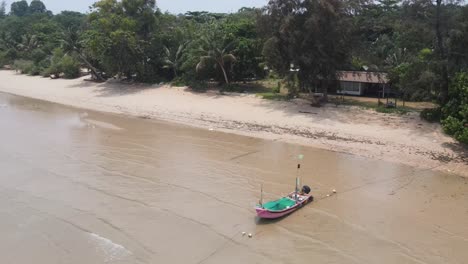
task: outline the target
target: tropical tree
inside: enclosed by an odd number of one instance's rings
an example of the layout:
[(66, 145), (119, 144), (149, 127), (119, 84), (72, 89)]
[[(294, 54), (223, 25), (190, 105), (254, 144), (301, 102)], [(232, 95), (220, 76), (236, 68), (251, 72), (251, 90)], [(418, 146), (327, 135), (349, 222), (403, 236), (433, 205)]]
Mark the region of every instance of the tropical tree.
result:
[(258, 10), (249, 8), (243, 8), (236, 13), (228, 15), (221, 23), (222, 29), (226, 34), (227, 42), (236, 41), (235, 49), (233, 52), (236, 56), (236, 62), (233, 67), (233, 78), (236, 80), (245, 80), (248, 78), (260, 78), (264, 76), (264, 67), (262, 67), (263, 59), (262, 57), (263, 41), (258, 35), (256, 25), (256, 17)]
[(261, 37), (264, 38), (265, 42), (263, 49), (262, 54), (268, 66), (277, 72), (281, 77), (285, 77), (289, 72), (291, 64), (293, 60), (293, 55), (294, 49), (292, 48), (293, 38), (291, 31), (294, 27), (293, 23), (295, 15), (299, 9), (300, 1), (282, 0), (270, 0), (266, 6), (262, 9), (262, 13), (257, 20), (257, 27)]
[(322, 90), (327, 98), (328, 85), (332, 80), (336, 80), (338, 70), (342, 69), (348, 60), (350, 53), (348, 23), (346, 9), (342, 2), (337, 0), (311, 0), (299, 1), (271, 0), (264, 11), (264, 16), (267, 16), (267, 22), (262, 23), (274, 28), (265, 44), (263, 53), (269, 66), (274, 69), (283, 77), (288, 76), (292, 64), (298, 72), (298, 77), (302, 87), (310, 87), (320, 80), (326, 87)]
[(84, 52), (84, 49), (82, 45), (82, 41), (80, 40), (81, 32), (75, 30), (69, 29), (62, 32), (62, 48), (65, 53), (70, 54), (76, 54), (83, 63), (90, 69), (93, 76), (98, 80), (103, 81), (105, 80), (101, 73), (89, 60)]
[(81, 30), (84, 26), (86, 18), (86, 15), (83, 14), (78, 12), (68, 11), (64, 11), (59, 14), (58, 14), (53, 17), (53, 21), (57, 24), (58, 24), (61, 30), (71, 30), (76, 31)]
[(40, 44), (38, 40), (37, 35), (28, 35), (23, 35), (21, 43), (18, 44), (17, 47), (18, 50), (26, 53), (29, 52), (30, 52), (39, 47), (40, 47)]
[(31, 14), (42, 14), (47, 12), (47, 11), (46, 7), (42, 1), (38, 0), (32, 0), (30, 4), (28, 9), (28, 13)]
[(450, 100), (442, 109), (442, 124), (444, 129), (446, 133), (453, 136), (458, 140), (463, 143), (468, 144), (468, 72), (461, 72), (456, 75), (451, 84), (449, 96)]
[(164, 68), (170, 69), (173, 71), (174, 77), (178, 78), (178, 72), (182, 65), (184, 52), (186, 51), (187, 47), (190, 42), (186, 42), (179, 45), (176, 52), (174, 48), (172, 51), (166, 46), (163, 47), (163, 54)]
[(232, 66), (232, 64), (236, 61), (236, 57), (231, 53), (236, 43), (237, 42), (233, 41), (226, 43), (226, 38), (220, 28), (218, 24), (213, 23), (208, 26), (205, 30), (204, 34), (200, 40), (201, 45), (200, 46), (199, 51), (201, 55), (200, 60), (196, 67), (197, 72), (198, 72), (209, 67), (212, 67), (221, 71), (226, 84), (230, 84), (228, 73), (228, 66)]
[(449, 54), (449, 60), (451, 64), (452, 71), (463, 71), (468, 69), (468, 12), (468, 5), (461, 8), (460, 12), (456, 18), (456, 25), (449, 33), (449, 37), (447, 45), (448, 50)]
[(11, 5), (11, 15), (17, 16), (20, 17), (27, 15), (28, 13), (29, 6), (27, 1), (25, 0), (20, 0), (22, 1), (13, 2)]
[(0, 2), (0, 19), (4, 18), (6, 15), (6, 1), (4, 0)]

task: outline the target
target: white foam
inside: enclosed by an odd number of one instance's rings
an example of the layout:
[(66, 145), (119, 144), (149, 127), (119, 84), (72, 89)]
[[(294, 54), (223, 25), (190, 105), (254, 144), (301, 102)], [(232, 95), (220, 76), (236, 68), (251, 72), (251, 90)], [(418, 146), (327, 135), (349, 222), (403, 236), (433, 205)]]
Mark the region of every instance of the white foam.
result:
[(109, 262), (123, 259), (128, 256), (132, 255), (132, 252), (128, 250), (123, 246), (115, 243), (109, 239), (102, 237), (97, 234), (93, 233), (90, 233), (89, 235), (91, 239), (99, 248), (105, 255), (105, 263)]

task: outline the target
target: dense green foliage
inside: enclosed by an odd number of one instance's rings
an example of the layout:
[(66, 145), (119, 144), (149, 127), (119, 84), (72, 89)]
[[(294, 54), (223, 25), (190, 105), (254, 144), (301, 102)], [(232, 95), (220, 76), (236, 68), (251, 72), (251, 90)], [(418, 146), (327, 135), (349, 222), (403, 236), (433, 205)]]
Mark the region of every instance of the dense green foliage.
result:
[(0, 2), (0, 65), (9, 65), (25, 74), (72, 78), (80, 76), (80, 69), (87, 68), (95, 79), (102, 81), (109, 78), (142, 82), (171, 82), (203, 88), (206, 81), (232, 88), (232, 82), (244, 82), (272, 75), (284, 79), (291, 93), (306, 92), (321, 86), (325, 94), (340, 70), (364, 70), (389, 72), (393, 89), (398, 90), (404, 99), (438, 101), (441, 105), (441, 111), (425, 111), (421, 115), (433, 120), (442, 119), (446, 131), (466, 143), (466, 114), (468, 51), (468, 7), (463, 2), (434, 0), (386, 0), (374, 1), (334, 0), (270, 0), (265, 7), (258, 9), (243, 8), (233, 14), (219, 14), (204, 12), (190, 12), (178, 15), (163, 13), (158, 9), (155, 0), (102, 0), (95, 2), (88, 15), (66, 11), (54, 16), (40, 0), (26, 1), (12, 2), (8, 13), (5, 2)]
[(443, 117), (442, 124), (444, 129), (447, 134), (452, 135), (461, 142), (468, 144), (468, 73), (464, 72), (466, 73), (461, 73), (456, 76), (450, 88), (449, 95), (450, 99), (448, 103), (442, 108), (442, 113)]

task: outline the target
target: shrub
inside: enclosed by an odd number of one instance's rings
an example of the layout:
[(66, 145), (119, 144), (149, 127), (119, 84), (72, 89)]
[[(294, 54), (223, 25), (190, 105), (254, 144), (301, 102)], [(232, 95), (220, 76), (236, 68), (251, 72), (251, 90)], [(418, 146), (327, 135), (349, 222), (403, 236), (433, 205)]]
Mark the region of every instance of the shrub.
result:
[(4, 66), (4, 65), (8, 65), (13, 63), (15, 58), (17, 57), (17, 51), (14, 49), (9, 49), (2, 52), (0, 50), (0, 68)]
[(171, 81), (172, 86), (179, 87), (187, 86), (187, 84), (188, 82), (184, 79), (180, 77), (175, 78), (172, 82)]
[(62, 66), (61, 62), (64, 56), (64, 53), (62, 49), (58, 48), (53, 51), (53, 54), (50, 60), (50, 66), (46, 69), (43, 71), (42, 75), (45, 77), (49, 77), (52, 75), (54, 75), (58, 77), (62, 72)]
[(48, 55), (42, 50), (40, 49), (36, 49), (32, 52), (31, 57), (32, 59), (35, 64), (39, 64), (42, 61), (46, 59)]
[(208, 86), (206, 82), (202, 81), (193, 80), (195, 81), (190, 81), (187, 83), (188, 85), (193, 91), (204, 92), (208, 89)]
[(40, 75), (44, 77), (50, 77), (53, 73), (50, 67), (49, 67), (45, 69), (44, 68)]
[(80, 64), (78, 60), (74, 57), (69, 55), (64, 54), (63, 50), (59, 49), (55, 49), (52, 56), (50, 60), (50, 65), (45, 69), (41, 71), (41, 74), (46, 77), (53, 75), (57, 77), (63, 72), (65, 78), (70, 78), (68, 79), (76, 78), (80, 76)]
[(448, 134), (453, 136), (461, 142), (468, 144), (468, 72), (463, 73), (459, 73), (456, 77), (452, 83), (450, 87), (450, 99), (448, 103), (443, 107), (442, 112), (443, 117), (442, 124), (444, 131)]
[(8, 64), (6, 56), (6, 52), (1, 52), (0, 50), (0, 67), (1, 69), (4, 65)]
[(33, 65), (30, 70), (29, 73), (30, 75), (35, 76), (41, 75), (42, 71), (44, 70), (41, 66), (35, 65)]
[(64, 74), (64, 77), (69, 79), (76, 78), (80, 76), (80, 64), (74, 57), (67, 55), (62, 58), (61, 63), (61, 69)]
[(440, 122), (441, 120), (442, 113), (441, 108), (431, 108), (429, 109), (424, 109), (420, 114), (421, 118), (429, 122)]
[(278, 80), (277, 85), (273, 90), (273, 93), (280, 93), (281, 91), (281, 82), (279, 81)]
[(12, 68), (18, 71), (22, 74), (29, 74), (32, 72), (34, 65), (35, 64), (31, 61), (27, 60), (15, 60)]
[(449, 117), (443, 120), (442, 123), (443, 128), (445, 132), (449, 135), (455, 136), (460, 131), (463, 129), (463, 123), (459, 120), (451, 116), (449, 116)]
[(467, 144), (468, 144), (468, 127), (464, 127), (456, 136), (456, 139), (461, 142)]

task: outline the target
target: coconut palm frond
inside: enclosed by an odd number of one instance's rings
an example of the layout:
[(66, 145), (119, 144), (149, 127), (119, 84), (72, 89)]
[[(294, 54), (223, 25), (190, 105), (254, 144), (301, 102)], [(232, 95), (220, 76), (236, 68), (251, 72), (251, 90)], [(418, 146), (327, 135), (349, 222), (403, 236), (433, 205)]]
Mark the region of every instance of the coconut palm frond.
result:
[(163, 61), (164, 65), (163, 68), (167, 69), (169, 68), (173, 68), (175, 65), (175, 63), (168, 59), (166, 59)]
[(196, 66), (196, 72), (198, 73), (203, 70), (206, 66), (201, 60)]
[(198, 63), (196, 67), (196, 71), (199, 72), (204, 69), (208, 66), (210, 60), (212, 60), (212, 57), (210, 56), (203, 56), (200, 58), (200, 62)]
[(182, 53), (183, 53), (186, 47), (188, 42), (181, 44), (178, 49), (175, 55), (176, 60), (177, 60), (182, 57)]
[(214, 58), (211, 56), (202, 56), (201, 55), (200, 60), (206, 62), (211, 60)]
[(233, 41), (229, 43), (228, 43), (224, 49), (223, 48), (223, 53), (227, 52), (228, 51), (232, 50), (232, 49), (237, 43), (237, 41)]
[(163, 48), (163, 50), (164, 56), (169, 57), (170, 57), (171, 53), (168, 47), (164, 45)]

